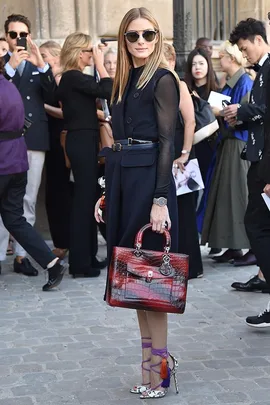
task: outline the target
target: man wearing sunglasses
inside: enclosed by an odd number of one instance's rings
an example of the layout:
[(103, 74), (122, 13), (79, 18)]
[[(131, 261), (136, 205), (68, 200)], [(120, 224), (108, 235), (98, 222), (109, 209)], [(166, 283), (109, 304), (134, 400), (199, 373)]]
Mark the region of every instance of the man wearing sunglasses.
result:
[[(25, 137), (29, 164), (28, 178), (24, 203), (24, 215), (27, 221), (33, 226), (35, 222), (35, 208), (37, 196), (41, 180), (41, 176), (45, 157), (45, 151), (49, 149), (49, 136), (47, 118), (44, 108), (44, 99), (43, 95), (45, 91), (53, 91), (55, 83), (49, 64), (45, 64), (38, 48), (31, 39), (31, 24), (28, 18), (22, 15), (16, 14), (11, 14), (7, 19), (4, 26), (6, 39), (9, 45), (9, 53), (4, 57), (5, 61), (6, 78), (15, 84), (19, 91), (23, 100), (26, 118), (33, 122)], [(15, 251), (16, 257), (14, 261), (14, 271), (18, 273), (22, 273), (29, 276), (34, 276), (39, 274), (26, 257), (26, 251), (17, 243), (15, 243)], [(1, 220), (0, 225), (0, 261), (5, 259), (9, 236)], [(26, 44), (26, 50), (24, 46), (18, 46), (18, 44)]]

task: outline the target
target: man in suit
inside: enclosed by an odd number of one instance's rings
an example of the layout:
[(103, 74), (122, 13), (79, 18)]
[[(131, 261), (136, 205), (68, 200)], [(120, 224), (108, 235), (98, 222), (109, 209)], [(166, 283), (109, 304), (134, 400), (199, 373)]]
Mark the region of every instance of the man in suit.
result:
[[(268, 85), (270, 78), (270, 69), (269, 48), (264, 24), (260, 21), (250, 18), (239, 23), (230, 35), (230, 42), (237, 45), (244, 56), (250, 64), (254, 65), (258, 72), (251, 91), (250, 102), (244, 105), (231, 105), (224, 109), (225, 119), (232, 125), (243, 124), (241, 125), (247, 129), (249, 134), (247, 144), (242, 153), (242, 158), (251, 162), (247, 180), (248, 182), (249, 197), (248, 204), (245, 216), (245, 225), (247, 234), (253, 251), (268, 286), (270, 285), (269, 249), (270, 245), (270, 214), (262, 198), (261, 194), (264, 189), (269, 193), (270, 187), (267, 186), (268, 179), (263, 179), (260, 174), (260, 168), (262, 159), (265, 154), (264, 123), (266, 111), (266, 101), (267, 93), (270, 89)], [(251, 316), (246, 319), (246, 323), (250, 326), (259, 328), (266, 327), (270, 327), (270, 308), (268, 304), (267, 310), (257, 316)], [(252, 280), (253, 283), (258, 284), (260, 280)]]
[[(19, 91), (22, 97), (24, 105), (26, 117), (33, 122), (25, 137), (28, 151), (28, 157), (29, 165), (28, 178), (24, 200), (24, 215), (30, 224), (34, 226), (35, 220), (35, 208), (38, 192), (40, 185), (45, 156), (45, 151), (49, 149), (49, 138), (47, 118), (44, 108), (43, 90), (51, 90), (55, 82), (49, 65), (44, 62), (38, 47), (31, 41), (31, 24), (27, 17), (17, 14), (11, 14), (5, 22), (5, 31), (6, 39), (9, 45), (9, 51), (5, 58), (5, 62), (6, 78), (15, 84)], [(26, 251), (16, 242), (15, 251), (16, 257), (14, 261), (14, 271), (20, 273), (31, 276), (38, 275), (37, 271), (26, 257)], [(0, 261), (5, 259), (7, 244), (8, 246), (8, 234), (1, 221), (0, 226)], [(27, 38), (27, 49), (17, 46), (17, 38)]]

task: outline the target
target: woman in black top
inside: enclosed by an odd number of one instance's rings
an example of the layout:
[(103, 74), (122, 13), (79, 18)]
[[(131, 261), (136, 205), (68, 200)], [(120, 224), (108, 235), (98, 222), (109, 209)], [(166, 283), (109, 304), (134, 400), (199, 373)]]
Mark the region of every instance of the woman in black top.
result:
[[(186, 71), (185, 77), (185, 81), (190, 89), (190, 90), (198, 92), (196, 93), (203, 99), (207, 101), (211, 91), (217, 91), (217, 88), (212, 63), (209, 54), (202, 49), (195, 49), (188, 55)], [(206, 182), (207, 175), (212, 159), (215, 148), (213, 138), (209, 138), (195, 145), (195, 150), (196, 156), (199, 162), (201, 172), (204, 183)]]
[[(118, 38), (118, 54), (116, 75), (114, 81), (112, 116), (113, 133), (118, 148), (105, 148), (106, 208), (108, 258), (110, 260), (113, 246), (133, 247), (136, 234), (142, 226), (151, 222), (153, 232), (146, 233), (144, 237), (144, 248), (159, 251), (163, 249), (163, 238), (158, 234), (163, 232), (166, 222), (171, 230), (172, 246), (173, 251), (177, 252), (177, 242), (178, 228), (176, 192), (172, 172), (174, 137), (179, 104), (178, 83), (176, 77), (168, 68), (163, 56), (163, 45), (162, 36), (158, 24), (149, 11), (144, 8), (134, 8), (126, 14), (120, 26)], [(160, 398), (166, 395), (167, 389), (160, 376), (160, 366), (162, 358), (167, 359), (171, 371), (174, 376), (177, 364), (175, 359), (167, 351), (167, 313), (147, 311), (137, 311), (142, 343), (142, 386), (136, 386), (131, 389), (132, 393), (141, 395), (141, 398)], [(96, 220), (101, 221), (98, 212), (100, 199), (96, 206)], [(131, 137), (131, 144), (127, 148), (126, 141)]]
[[(94, 277), (100, 275), (99, 263), (96, 258), (97, 246), (97, 233), (96, 224), (93, 216), (96, 197), (97, 185), (99, 126), (96, 109), (96, 98), (111, 99), (112, 82), (104, 66), (104, 57), (102, 51), (96, 47), (92, 47), (90, 36), (82, 33), (73, 33), (67, 37), (61, 51), (60, 62), (63, 70), (58, 90), (58, 97), (62, 104), (64, 119), (64, 126), (67, 131), (66, 150), (74, 177), (74, 192), (72, 204), (69, 255), (70, 272), (73, 276), (82, 275), (89, 277)], [(93, 59), (101, 79), (98, 84), (94, 77), (83, 73), (84, 67), (92, 65)]]

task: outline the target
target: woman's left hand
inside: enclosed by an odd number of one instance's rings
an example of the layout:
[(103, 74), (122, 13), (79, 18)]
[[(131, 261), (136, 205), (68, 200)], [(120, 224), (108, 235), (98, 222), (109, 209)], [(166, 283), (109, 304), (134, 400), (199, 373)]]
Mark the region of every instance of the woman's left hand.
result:
[(179, 168), (182, 173), (185, 171), (185, 164), (188, 162), (189, 156), (188, 154), (182, 154), (178, 159), (174, 160), (173, 165), (173, 169), (177, 171), (178, 169)]
[(97, 67), (105, 65), (104, 64), (104, 54), (102, 50), (101, 50), (99, 46), (93, 46), (93, 58), (94, 62)]
[(170, 230), (171, 228), (171, 222), (169, 214), (167, 205), (161, 207), (156, 204), (153, 204), (152, 207), (150, 215), (150, 221), (152, 225), (152, 230), (158, 233), (163, 233), (166, 226), (167, 224), (167, 229)]

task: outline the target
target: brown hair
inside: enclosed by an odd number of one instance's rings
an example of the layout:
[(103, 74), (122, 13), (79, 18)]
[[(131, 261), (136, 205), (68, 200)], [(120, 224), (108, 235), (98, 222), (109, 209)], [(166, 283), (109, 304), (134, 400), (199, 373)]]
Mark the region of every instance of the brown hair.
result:
[(4, 24), (5, 33), (7, 34), (9, 30), (9, 24), (12, 22), (17, 22), (24, 23), (27, 27), (30, 34), (31, 32), (31, 23), (29, 19), (25, 16), (20, 14), (12, 14), (8, 16), (7, 19)]
[(158, 23), (149, 10), (143, 7), (138, 8), (133, 8), (127, 12), (121, 22), (118, 34), (118, 45), (117, 64), (116, 73), (113, 86), (111, 102), (117, 101), (117, 103), (121, 102), (124, 91), (128, 81), (129, 73), (130, 68), (133, 66), (131, 55), (128, 51), (124, 35), (126, 33), (127, 29), (131, 22), (139, 18), (147, 19), (154, 27), (157, 32), (157, 42), (154, 51), (149, 57), (144, 67), (137, 84), (137, 88), (144, 88), (151, 79), (159, 67), (169, 70), (163, 54), (163, 36)]
[(198, 55), (202, 56), (206, 61), (208, 65), (207, 81), (206, 83), (207, 95), (209, 96), (210, 92), (212, 91), (216, 91), (217, 89), (216, 81), (215, 80), (215, 76), (211, 59), (208, 53), (204, 50), (200, 48), (196, 48), (188, 55), (185, 76), (185, 81), (191, 90), (195, 90), (195, 82), (194, 78), (192, 74), (192, 65), (194, 57)]
[(0, 74), (4, 74), (5, 70), (4, 65), (4, 58), (2, 57), (0, 57)]

